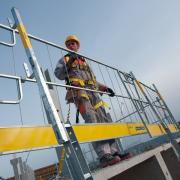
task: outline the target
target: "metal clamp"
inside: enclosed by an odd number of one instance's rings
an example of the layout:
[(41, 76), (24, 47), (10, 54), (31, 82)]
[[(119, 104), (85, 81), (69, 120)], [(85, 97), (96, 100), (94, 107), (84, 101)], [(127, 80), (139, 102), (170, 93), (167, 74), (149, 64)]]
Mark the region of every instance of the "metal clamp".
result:
[(124, 71), (123, 75), (124, 75), (125, 82), (133, 85), (133, 82), (132, 81), (134, 80), (131, 74), (129, 73), (125, 73)]
[(0, 40), (0, 44), (10, 47), (13, 47), (16, 43), (15, 31), (15, 27), (14, 29), (11, 21), (8, 17), (8, 20), (10, 28), (7, 29), (7, 27), (3, 25), (1, 25), (1, 28), (4, 28), (12, 32), (12, 42), (10, 43), (5, 42), (1, 41)]
[(0, 100), (0, 104), (19, 104), (23, 97), (22, 89), (21, 78), (16, 76), (7, 75), (3, 74), (0, 74), (0, 77), (5, 78), (11, 79), (15, 79), (17, 82), (18, 97), (18, 99), (16, 100), (11, 101), (9, 100)]

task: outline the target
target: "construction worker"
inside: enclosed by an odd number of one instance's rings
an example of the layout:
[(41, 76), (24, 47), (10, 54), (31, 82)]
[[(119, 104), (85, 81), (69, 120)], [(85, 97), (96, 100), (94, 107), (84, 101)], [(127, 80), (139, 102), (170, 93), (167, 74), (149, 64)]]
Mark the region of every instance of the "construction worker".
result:
[[(109, 94), (112, 98), (115, 94), (114, 91), (110, 88), (96, 81), (96, 78), (87, 62), (85, 58), (76, 54), (80, 47), (80, 42), (75, 35), (70, 35), (66, 38), (65, 43), (66, 47), (73, 52), (71, 52), (62, 57), (58, 62), (54, 72), (56, 77), (61, 80), (65, 80), (68, 85), (85, 88), (97, 90), (110, 93)], [(80, 113), (85, 121), (85, 123), (92, 123), (109, 122), (109, 120), (105, 110), (104, 106), (108, 105), (100, 99), (99, 94), (94, 92), (76, 89), (68, 88), (66, 96), (67, 103), (74, 103), (77, 109)], [(100, 160), (101, 167), (104, 167), (118, 163), (121, 159), (118, 151), (115, 144), (115, 140), (105, 140), (103, 141), (93, 142), (92, 144)]]

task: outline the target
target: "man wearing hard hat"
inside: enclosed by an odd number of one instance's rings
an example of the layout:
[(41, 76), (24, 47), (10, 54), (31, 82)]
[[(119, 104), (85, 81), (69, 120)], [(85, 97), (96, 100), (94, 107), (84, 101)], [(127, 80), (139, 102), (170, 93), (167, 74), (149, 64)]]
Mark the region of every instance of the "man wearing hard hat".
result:
[[(71, 35), (66, 38), (65, 43), (66, 47), (73, 52), (67, 54), (59, 60), (55, 69), (55, 74), (58, 79), (66, 81), (66, 84), (74, 86), (79, 87), (97, 90), (109, 93), (109, 96), (114, 96), (115, 94), (112, 89), (96, 81), (96, 77), (87, 63), (85, 58), (81, 56), (76, 54), (80, 47), (80, 42), (75, 35)], [(77, 89), (71, 89), (73, 88), (67, 90), (66, 99), (68, 103), (74, 103), (78, 111), (79, 111), (86, 123), (93, 123), (108, 122), (108, 117), (105, 110), (104, 106), (108, 106), (105, 102), (100, 99), (99, 94), (94, 92)], [(92, 144), (100, 160), (101, 166), (104, 167), (115, 164), (121, 160), (121, 159), (115, 144), (115, 140), (104, 140), (106, 141), (93, 142)]]

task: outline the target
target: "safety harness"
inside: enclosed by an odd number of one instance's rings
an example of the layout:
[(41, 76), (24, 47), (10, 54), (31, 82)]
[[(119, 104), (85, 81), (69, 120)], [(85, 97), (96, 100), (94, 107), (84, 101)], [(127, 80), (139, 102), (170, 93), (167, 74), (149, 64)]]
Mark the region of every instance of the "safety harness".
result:
[(83, 87), (87, 85), (92, 85), (96, 86), (96, 80), (87, 63), (86, 62), (85, 58), (74, 53), (68, 53), (68, 54), (64, 56), (64, 60), (66, 64), (67, 69), (68, 71), (73, 70), (82, 70), (86, 72), (90, 75), (91, 79), (86, 81), (77, 77), (69, 77), (68, 82), (68, 83), (73, 84), (73, 82), (79, 83), (80, 86)]
[[(91, 85), (95, 87), (96, 87), (96, 80), (94, 76), (87, 63), (86, 62), (85, 58), (74, 53), (68, 53), (68, 54), (64, 56), (64, 62), (66, 63), (66, 67), (68, 72), (72, 70), (82, 70), (90, 74), (91, 80), (87, 80), (81, 79), (77, 77), (71, 77), (64, 79), (66, 80), (66, 84), (71, 85), (74, 83), (78, 83), (81, 87), (85, 87), (87, 85)], [(104, 106), (110, 109), (110, 107), (107, 103), (102, 100), (93, 106), (95, 110), (96, 110), (102, 106)], [(79, 109), (77, 109), (76, 116), (76, 123), (79, 123)], [(87, 94), (85, 93), (81, 93), (80, 96), (86, 98), (88, 100), (90, 100)]]
[(85, 80), (78, 78), (69, 78), (70, 83), (77, 82), (83, 87), (86, 85), (94, 85), (95, 87), (96, 83), (96, 82), (92, 80), (85, 81)]
[(94, 108), (95, 110), (102, 106), (104, 106), (110, 109), (110, 107), (107, 103), (102, 100), (99, 102), (95, 105), (94, 104)]

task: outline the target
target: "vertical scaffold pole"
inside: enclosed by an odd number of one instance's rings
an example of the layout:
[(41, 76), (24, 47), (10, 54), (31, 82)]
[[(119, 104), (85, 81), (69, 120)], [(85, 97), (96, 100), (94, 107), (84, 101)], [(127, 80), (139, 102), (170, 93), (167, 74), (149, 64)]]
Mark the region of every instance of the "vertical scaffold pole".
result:
[[(163, 120), (165, 120), (166, 125), (168, 123), (169, 124), (173, 124), (174, 126), (174, 122), (172, 120), (170, 116), (168, 116), (166, 111), (167, 111), (163, 105), (159, 97), (156, 97), (156, 100), (159, 105), (159, 107), (162, 111), (163, 115), (164, 115)], [(177, 130), (176, 124), (175, 126), (176, 130)]]
[(180, 130), (180, 128), (179, 124), (178, 124), (170, 110), (165, 101), (161, 94), (159, 92), (156, 86), (155, 85), (154, 83), (153, 86), (158, 96), (162, 102), (168, 113), (171, 118), (171, 119), (176, 126), (177, 129)]
[[(144, 107), (143, 106), (142, 102), (140, 101), (139, 101), (139, 105), (141, 110), (142, 110), (142, 114), (143, 113), (146, 120), (149, 125), (150, 122), (146, 112)], [(133, 85), (135, 89), (135, 91), (139, 99), (140, 100), (141, 100), (140, 94), (139, 93), (133, 80)]]
[(136, 109), (139, 116), (147, 132), (150, 138), (151, 137), (152, 137), (150, 132), (147, 126), (145, 120), (144, 122), (143, 116), (142, 116), (140, 111), (137, 105), (136, 100), (135, 101), (131, 95), (130, 90), (129, 92), (128, 88), (125, 83), (119, 71), (117, 70), (118, 75), (123, 85), (124, 86), (127, 93), (129, 97), (135, 108)]
[[(29, 38), (26, 31), (18, 11), (16, 8), (12, 8), (12, 14), (14, 18), (15, 22), (15, 25), (19, 31), (20, 37), (26, 52), (26, 54), (31, 65), (34, 75), (36, 79), (42, 101), (49, 120), (50, 120), (57, 140), (59, 144), (63, 144), (66, 152), (67, 162), (70, 169), (73, 180), (80, 180), (89, 179), (87, 180), (93, 179), (89, 168), (86, 162), (82, 152), (81, 149), (73, 146), (71, 141), (67, 132), (64, 124), (59, 117), (52, 99), (50, 95), (50, 93), (45, 81), (36, 57)], [(78, 143), (76, 140), (76, 144)]]
[(149, 104), (151, 108), (158, 120), (161, 125), (165, 131), (169, 140), (172, 145), (172, 147), (179, 161), (180, 159), (180, 148), (178, 144), (174, 138), (173, 137), (171, 132), (167, 126), (166, 128), (166, 126), (163, 121), (163, 120), (160, 116), (156, 110), (148, 97), (145, 92), (142, 86), (139, 81), (135, 78), (134, 74), (131, 71), (131, 74), (134, 80), (142, 93), (145, 98)]

